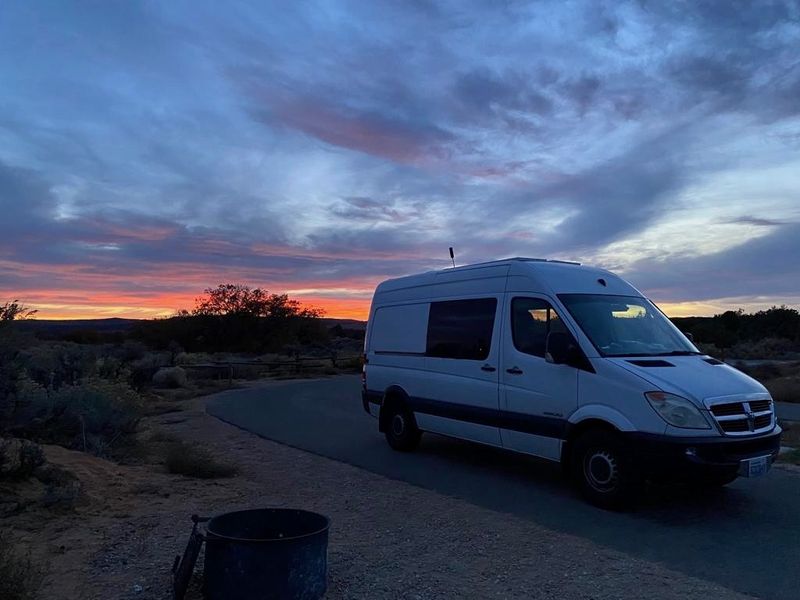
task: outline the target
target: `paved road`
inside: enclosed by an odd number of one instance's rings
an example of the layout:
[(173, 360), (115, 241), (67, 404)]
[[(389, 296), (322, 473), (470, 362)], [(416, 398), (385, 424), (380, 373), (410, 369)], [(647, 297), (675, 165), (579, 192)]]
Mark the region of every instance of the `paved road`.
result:
[(535, 459), (426, 433), (419, 450), (409, 455), (390, 451), (374, 420), (361, 409), (358, 377), (348, 376), (322, 380), (272, 383), (266, 386), (225, 392), (210, 399), (207, 412), (267, 438), (361, 467), (371, 471), (464, 499), (481, 506), (522, 516), (550, 528), (584, 537), (595, 542), (743, 592), (769, 599), (797, 599), (800, 595), (800, 475), (775, 468), (765, 479), (740, 480), (724, 489), (700, 494), (683, 489), (651, 488), (637, 512), (620, 514), (601, 511), (582, 502), (562, 478), (558, 467)]
[(777, 414), (780, 419), (795, 421), (800, 421), (800, 403), (790, 403), (778, 402), (776, 405)]

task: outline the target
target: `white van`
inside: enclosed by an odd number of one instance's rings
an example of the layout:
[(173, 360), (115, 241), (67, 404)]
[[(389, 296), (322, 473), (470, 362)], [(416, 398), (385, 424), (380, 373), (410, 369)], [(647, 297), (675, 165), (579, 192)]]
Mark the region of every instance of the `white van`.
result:
[(413, 451), (425, 430), (562, 462), (590, 501), (605, 508), (627, 505), (646, 479), (690, 478), (700, 484), (725, 485), (739, 476), (754, 477), (766, 474), (779, 449), (781, 429), (776, 422), (772, 398), (761, 384), (737, 370), (700, 352), (653, 303), (626, 281), (607, 271), (567, 262), (524, 258), (513, 258), (389, 280), (379, 284), (374, 295), (366, 334), (362, 400), (365, 410), (376, 417), (392, 449)]

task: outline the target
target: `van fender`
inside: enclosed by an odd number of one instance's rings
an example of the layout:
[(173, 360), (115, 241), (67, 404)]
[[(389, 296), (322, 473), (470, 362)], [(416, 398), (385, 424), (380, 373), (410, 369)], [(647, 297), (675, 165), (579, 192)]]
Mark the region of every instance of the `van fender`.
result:
[(637, 429), (630, 420), (619, 411), (609, 406), (600, 404), (588, 404), (581, 407), (570, 415), (568, 421), (571, 427), (578, 425), (582, 422), (589, 420), (598, 420), (603, 421), (611, 425), (620, 431), (629, 432), (637, 431)]

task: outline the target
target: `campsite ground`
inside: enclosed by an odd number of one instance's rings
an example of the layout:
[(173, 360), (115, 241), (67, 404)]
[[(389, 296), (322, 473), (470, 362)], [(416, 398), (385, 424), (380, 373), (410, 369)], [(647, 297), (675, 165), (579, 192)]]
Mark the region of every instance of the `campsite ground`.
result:
[[(191, 527), (190, 514), (213, 514), (252, 506), (291, 506), (316, 510), (332, 517), (329, 556), (329, 598), (529, 598), (734, 598), (747, 597), (721, 586), (527, 519), (391, 478), (263, 438), (223, 422), (205, 413), (207, 398), (174, 402), (174, 411), (146, 418), (141, 425), (140, 439), (154, 451), (133, 464), (121, 465), (55, 446), (46, 447), (48, 461), (75, 473), (81, 482), (81, 493), (71, 511), (32, 505), (4, 519), (4, 525), (10, 527), (18, 547), (28, 547), (42, 574), (40, 598), (169, 598), (171, 561), (184, 547)], [(199, 479), (167, 473), (157, 448), (178, 441), (200, 445), (238, 469), (236, 476), (216, 479)], [(197, 576), (187, 598), (200, 598)]]

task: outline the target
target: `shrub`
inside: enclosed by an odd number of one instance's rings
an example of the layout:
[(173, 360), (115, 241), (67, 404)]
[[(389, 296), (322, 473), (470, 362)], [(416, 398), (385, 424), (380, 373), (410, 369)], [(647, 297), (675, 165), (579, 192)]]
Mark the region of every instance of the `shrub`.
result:
[(787, 339), (781, 338), (764, 338), (756, 341), (745, 341), (735, 344), (728, 350), (727, 355), (733, 357), (744, 359), (778, 359), (788, 356), (797, 351), (797, 343)]
[(152, 382), (153, 376), (158, 372), (162, 365), (157, 360), (155, 356), (148, 356), (130, 363), (129, 368), (130, 370), (129, 383), (135, 390), (140, 391), (149, 386)]
[(72, 510), (80, 496), (82, 491), (81, 481), (71, 472), (55, 465), (49, 464), (36, 470), (36, 478), (46, 485), (45, 489), (42, 494), (41, 501), (44, 506), (64, 510)]
[(156, 387), (167, 388), (177, 388), (186, 387), (187, 383), (187, 377), (186, 372), (183, 368), (175, 366), (177, 367), (165, 367), (161, 368), (153, 375), (152, 382)]
[(24, 410), (17, 417), (16, 429), (30, 437), (90, 452), (100, 456), (108, 456), (111, 446), (120, 436), (134, 432), (143, 409), (140, 397), (124, 383), (101, 380), (89, 380), (78, 385), (61, 387), (57, 392), (45, 393), (34, 384), (30, 385), (25, 400)]
[(45, 463), (44, 453), (39, 445), (27, 440), (11, 438), (0, 439), (0, 476), (17, 479), (25, 478), (31, 475), (37, 467)]
[(13, 542), (8, 534), (0, 532), (0, 598), (7, 600), (31, 600), (35, 598), (39, 576), (29, 556), (21, 556), (17, 553)]
[(203, 479), (225, 478), (234, 476), (239, 471), (235, 466), (218, 461), (207, 449), (181, 442), (171, 442), (166, 449), (165, 462), (168, 472)]
[(773, 399), (777, 402), (787, 402), (800, 403), (800, 378), (796, 377), (787, 377), (783, 378), (771, 380), (763, 382), (769, 391)]

